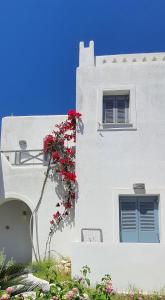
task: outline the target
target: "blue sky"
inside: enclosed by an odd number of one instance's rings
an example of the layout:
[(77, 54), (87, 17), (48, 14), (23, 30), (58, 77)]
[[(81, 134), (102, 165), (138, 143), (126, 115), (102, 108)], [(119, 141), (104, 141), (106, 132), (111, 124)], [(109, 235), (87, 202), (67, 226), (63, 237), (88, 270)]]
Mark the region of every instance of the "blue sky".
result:
[(75, 73), (78, 62), (78, 47), (79, 41), (83, 40), (87, 44), (89, 40), (95, 40), (95, 55), (122, 53), (149, 52), (165, 51), (165, 0), (0, 0), (0, 112), (0, 116), (15, 115), (65, 114), (69, 108), (75, 108)]

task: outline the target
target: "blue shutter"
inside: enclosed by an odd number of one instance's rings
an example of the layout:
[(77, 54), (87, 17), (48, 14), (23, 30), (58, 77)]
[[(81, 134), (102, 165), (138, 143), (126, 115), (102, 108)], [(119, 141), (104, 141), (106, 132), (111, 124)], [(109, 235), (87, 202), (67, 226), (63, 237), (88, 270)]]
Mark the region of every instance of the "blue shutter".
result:
[(138, 202), (139, 220), (139, 242), (150, 243), (157, 243), (159, 242), (159, 238), (158, 219), (158, 201), (157, 197), (152, 196), (146, 197), (140, 197)]
[(123, 242), (138, 242), (138, 218), (137, 201), (135, 197), (126, 197), (122, 196), (121, 198), (120, 196), (120, 241)]

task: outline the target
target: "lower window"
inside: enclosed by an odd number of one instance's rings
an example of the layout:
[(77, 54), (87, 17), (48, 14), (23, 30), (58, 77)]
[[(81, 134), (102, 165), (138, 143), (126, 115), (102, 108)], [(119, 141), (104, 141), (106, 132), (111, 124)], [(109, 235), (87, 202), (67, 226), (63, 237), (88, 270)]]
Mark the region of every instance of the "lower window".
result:
[(120, 242), (125, 242), (146, 243), (160, 243), (159, 239), (158, 204), (158, 196), (119, 196), (119, 203), (120, 225)]

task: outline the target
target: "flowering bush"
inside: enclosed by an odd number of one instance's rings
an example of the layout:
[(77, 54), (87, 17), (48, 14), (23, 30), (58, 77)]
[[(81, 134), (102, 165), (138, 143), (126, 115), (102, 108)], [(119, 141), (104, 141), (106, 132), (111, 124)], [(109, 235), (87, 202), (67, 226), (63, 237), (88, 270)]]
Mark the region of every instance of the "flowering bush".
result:
[[(47, 135), (44, 139), (43, 151), (48, 159), (48, 164), (40, 194), (39, 199), (30, 219), (30, 228), (32, 228), (32, 221), (35, 225), (36, 237), (36, 248), (33, 242), (32, 235), (32, 229), (30, 232), (32, 247), (36, 261), (38, 262), (41, 261), (38, 227), (38, 212), (43, 198), (44, 192), (48, 177), (55, 179), (58, 184), (56, 188), (58, 191), (59, 202), (56, 205), (57, 208), (52, 217), (50, 221), (50, 229), (46, 243), (45, 258), (47, 257), (47, 250), (50, 258), (50, 246), (53, 234), (58, 229), (59, 225), (62, 220), (66, 220), (66, 216), (71, 216), (71, 212), (70, 209), (74, 206), (75, 198), (75, 192), (77, 184), (76, 182), (75, 165), (75, 151), (76, 133), (76, 129), (77, 125), (82, 126), (81, 121), (81, 114), (73, 110), (69, 110), (68, 115), (66, 121), (62, 122), (54, 127), (52, 134)], [(52, 174), (49, 173), (52, 171)]]
[(60, 221), (64, 219), (69, 213), (69, 209), (73, 207), (75, 199), (76, 176), (75, 171), (75, 153), (76, 131), (76, 126), (79, 121), (80, 123), (81, 114), (73, 110), (69, 110), (68, 113), (67, 120), (55, 126), (55, 130), (44, 138), (44, 151), (49, 158), (49, 163), (51, 167), (53, 175), (56, 177), (57, 181), (62, 182), (62, 195), (60, 201), (56, 204), (57, 210), (53, 215), (53, 217), (49, 224), (51, 225), (50, 232), (50, 236), (56, 229), (57, 225), (59, 225)]
[[(130, 291), (130, 293), (125, 294), (120, 294), (114, 293), (111, 279), (110, 275), (106, 275), (102, 278), (101, 283), (97, 284), (96, 288), (90, 288), (87, 282), (86, 286), (86, 280), (90, 270), (87, 266), (84, 266), (81, 272), (83, 277), (75, 279), (60, 282), (56, 280), (51, 285), (50, 292), (44, 293), (40, 290), (36, 290), (36, 300), (164, 300), (165, 296), (161, 296), (160, 294), (156, 293), (149, 295), (145, 295), (137, 291)], [(4, 291), (0, 291), (0, 300), (18, 300), (33, 299), (30, 297), (28, 297), (23, 294), (15, 295), (17, 296), (12, 296), (13, 288), (9, 287)]]
[(110, 300), (112, 295), (114, 292), (112, 284), (111, 277), (109, 274), (107, 274), (101, 279), (101, 283), (100, 283), (96, 285), (96, 289), (91, 296), (92, 299), (99, 300)]
[(11, 295), (13, 291), (13, 288), (12, 287), (8, 287), (5, 291), (6, 292), (1, 293), (1, 295), (0, 300), (7, 300), (11, 298)]

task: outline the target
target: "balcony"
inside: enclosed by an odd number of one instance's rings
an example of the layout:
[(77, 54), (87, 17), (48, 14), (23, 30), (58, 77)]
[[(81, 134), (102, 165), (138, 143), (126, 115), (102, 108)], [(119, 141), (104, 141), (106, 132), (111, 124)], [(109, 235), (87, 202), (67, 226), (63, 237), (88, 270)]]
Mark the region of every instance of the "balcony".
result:
[(24, 166), (41, 165), (47, 165), (48, 161), (48, 155), (44, 153), (42, 149), (30, 149), (28, 150), (1, 150), (0, 153), (4, 155), (11, 165), (16, 166)]

